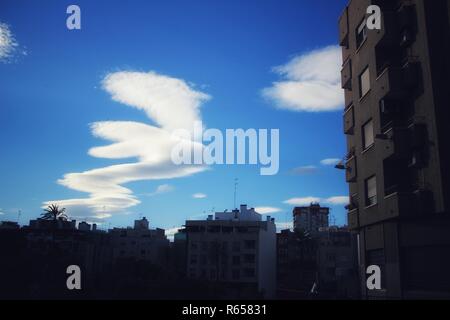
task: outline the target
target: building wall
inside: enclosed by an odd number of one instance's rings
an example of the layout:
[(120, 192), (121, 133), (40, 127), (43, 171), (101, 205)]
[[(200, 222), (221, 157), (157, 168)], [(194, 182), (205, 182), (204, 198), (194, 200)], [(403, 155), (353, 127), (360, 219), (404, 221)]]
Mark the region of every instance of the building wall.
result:
[[(422, 0), (408, 1), (352, 0), (344, 11), (339, 21), (340, 29), (340, 42), (343, 48), (343, 61), (342, 82), (345, 89), (345, 100), (344, 129), (347, 136), (348, 159), (346, 173), (351, 199), (351, 205), (348, 217), (350, 228), (359, 231), (361, 289), (367, 298), (401, 298), (409, 295), (410, 288), (403, 280), (405, 275), (415, 273), (416, 277), (425, 278), (436, 272), (434, 263), (422, 267), (421, 272), (411, 270), (421, 263), (418, 252), (428, 252), (430, 261), (440, 261), (441, 265), (449, 265), (445, 252), (449, 250), (449, 236), (438, 230), (447, 228), (449, 217), (449, 143), (445, 119), (449, 118), (448, 99), (449, 59), (442, 49), (449, 47), (449, 0), (426, 1)], [(382, 30), (368, 30), (365, 42), (358, 49), (356, 39), (358, 26), (365, 17), (366, 8), (372, 4), (379, 4), (383, 10)], [(382, 264), (383, 280), (383, 290), (368, 292), (365, 286), (365, 267), (376, 262)], [(366, 178), (376, 175), (377, 204), (369, 205), (366, 201)], [(371, 148), (363, 149), (363, 125), (371, 119), (373, 123), (375, 139)], [(361, 98), (359, 76), (368, 67), (370, 71), (370, 91)], [(417, 288), (432, 295), (441, 295), (445, 291), (417, 279)], [(389, 114), (381, 111), (379, 103), (383, 100), (394, 107)], [(439, 274), (446, 284), (449, 278), (445, 271)], [(408, 37), (403, 37), (402, 30), (409, 30)], [(415, 236), (411, 230), (421, 231)], [(412, 41), (400, 43), (403, 38)], [(436, 229), (440, 237), (433, 235)]]

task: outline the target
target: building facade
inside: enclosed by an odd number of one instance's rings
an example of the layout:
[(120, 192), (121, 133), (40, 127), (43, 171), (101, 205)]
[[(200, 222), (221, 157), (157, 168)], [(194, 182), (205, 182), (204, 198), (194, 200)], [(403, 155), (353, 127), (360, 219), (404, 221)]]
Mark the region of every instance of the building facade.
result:
[(329, 223), (329, 207), (321, 207), (319, 203), (311, 203), (311, 205), (307, 207), (295, 207), (293, 210), (294, 225), (294, 229), (306, 231), (310, 233), (317, 233), (320, 228), (324, 228), (328, 227)]
[[(450, 46), (450, 0), (351, 0), (339, 19), (339, 37), (343, 57), (342, 86), (345, 91), (344, 132), (347, 136), (347, 153), (345, 160), (346, 179), (349, 184), (350, 198), (348, 221), (350, 228), (358, 233), (361, 290), (364, 297), (384, 299), (442, 297), (450, 297), (450, 218), (450, 141), (448, 137), (450, 66), (449, 52)], [(382, 290), (368, 290), (366, 286), (366, 268), (371, 265), (380, 265), (382, 276)], [(367, 8), (371, 5), (378, 5), (382, 10), (381, 30), (369, 30), (367, 26)]]
[(155, 229), (150, 229), (148, 221), (145, 217), (139, 220), (135, 220), (134, 224), (134, 228), (114, 228), (108, 231), (111, 238), (111, 242), (113, 249), (113, 259), (116, 260), (121, 259), (144, 260), (160, 265), (165, 265), (167, 258), (167, 253), (169, 246), (169, 241), (165, 235), (165, 230), (157, 228)]
[(276, 230), (274, 219), (268, 217), (266, 221), (261, 221), (261, 216), (252, 208), (248, 210), (246, 205), (241, 205), (240, 210), (234, 210), (230, 212), (216, 212), (215, 217), (209, 216), (207, 220), (195, 221), (186, 221), (187, 257), (187, 274), (188, 278), (220, 283), (221, 288), (230, 287), (230, 298), (251, 296), (255, 293), (265, 298), (273, 298), (275, 294), (276, 274)]

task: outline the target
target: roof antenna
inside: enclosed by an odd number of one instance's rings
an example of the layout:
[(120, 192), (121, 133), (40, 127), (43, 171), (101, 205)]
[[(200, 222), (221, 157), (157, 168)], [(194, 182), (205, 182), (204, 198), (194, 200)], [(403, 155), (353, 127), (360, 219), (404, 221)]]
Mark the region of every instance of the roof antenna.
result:
[(238, 178), (235, 178), (234, 181), (234, 206), (235, 210), (237, 208), (236, 205), (236, 198), (237, 188), (238, 182)]

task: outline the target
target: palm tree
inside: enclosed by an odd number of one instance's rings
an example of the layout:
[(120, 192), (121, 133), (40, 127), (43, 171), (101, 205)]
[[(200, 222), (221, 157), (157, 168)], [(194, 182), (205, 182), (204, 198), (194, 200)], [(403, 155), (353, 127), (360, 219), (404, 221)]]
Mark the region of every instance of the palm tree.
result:
[(65, 221), (68, 220), (68, 216), (64, 213), (66, 209), (67, 208), (61, 208), (61, 210), (57, 204), (52, 204), (47, 207), (41, 215), (41, 219), (46, 220), (50, 220), (56, 222), (57, 220), (61, 220)]
[(68, 216), (64, 213), (66, 209), (67, 208), (61, 208), (56, 204), (52, 204), (47, 207), (41, 215), (41, 219), (49, 221), (51, 221), (51, 226), (53, 247), (55, 244), (55, 236), (56, 230), (58, 226), (58, 221), (63, 220), (61, 221), (66, 221), (68, 220)]

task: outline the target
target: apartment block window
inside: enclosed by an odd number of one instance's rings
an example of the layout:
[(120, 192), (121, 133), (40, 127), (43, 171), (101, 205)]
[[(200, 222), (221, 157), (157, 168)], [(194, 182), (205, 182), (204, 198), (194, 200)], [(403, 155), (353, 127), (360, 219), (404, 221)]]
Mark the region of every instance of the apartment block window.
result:
[(234, 241), (232, 244), (232, 251), (235, 252), (239, 252), (240, 250), (240, 242), (238, 241)]
[(248, 249), (254, 249), (256, 246), (256, 242), (253, 240), (246, 240), (245, 243), (245, 248)]
[(374, 121), (370, 120), (365, 124), (364, 124), (362, 129), (363, 137), (363, 148), (364, 150), (368, 148), (374, 144), (374, 131), (373, 122)]
[(255, 275), (255, 269), (253, 268), (246, 268), (245, 267), (244, 272), (245, 277), (254, 277)]
[(377, 204), (377, 191), (376, 180), (376, 176), (373, 176), (365, 180), (366, 201), (366, 205), (369, 206)]
[(255, 261), (255, 255), (251, 254), (245, 254), (244, 257), (244, 261), (247, 263), (254, 263)]
[(240, 265), (241, 261), (240, 260), (240, 256), (233, 256), (232, 259), (232, 264), (235, 265)]
[(359, 77), (359, 83), (360, 97), (364, 97), (370, 90), (370, 74), (368, 66), (361, 74)]
[(356, 33), (356, 38), (357, 48), (359, 48), (367, 38), (367, 30), (366, 19), (364, 18), (363, 20), (357, 28)]

